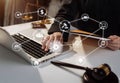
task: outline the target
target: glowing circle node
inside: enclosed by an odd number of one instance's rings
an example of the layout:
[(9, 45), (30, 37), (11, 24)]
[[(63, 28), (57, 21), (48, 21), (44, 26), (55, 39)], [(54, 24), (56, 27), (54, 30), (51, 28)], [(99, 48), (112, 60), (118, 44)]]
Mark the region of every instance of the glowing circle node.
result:
[(42, 31), (41, 30), (37, 30), (35, 31), (34, 31), (32, 35), (33, 39), (39, 42), (43, 40), (42, 39), (44, 38), (44, 35)]
[(99, 28), (103, 30), (107, 29), (108, 27), (108, 23), (105, 21), (101, 21), (99, 24)]
[(98, 44), (100, 48), (106, 48), (108, 45), (108, 41), (103, 39), (102, 39), (98, 41)]
[(21, 49), (21, 47), (19, 43), (16, 42), (12, 44), (12, 50), (15, 51), (20, 51)]
[(21, 18), (23, 14), (20, 12), (16, 12), (15, 15), (16, 18)]
[(79, 63), (83, 63), (85, 58), (84, 57), (80, 57), (79, 59)]
[(37, 10), (38, 16), (43, 17), (45, 17), (47, 14), (47, 10), (43, 7), (42, 7)]
[(55, 41), (51, 43), (50, 46), (50, 51), (54, 53), (61, 53), (62, 52), (62, 48), (63, 46), (60, 41)]
[(37, 61), (33, 61), (33, 65), (36, 66), (40, 65), (39, 64), (39, 62)]
[(62, 32), (69, 32), (70, 30), (71, 25), (69, 21), (65, 20), (64, 20), (60, 22), (59, 27)]
[(84, 21), (88, 21), (90, 18), (88, 14), (85, 13), (81, 15), (81, 19)]
[(43, 38), (44, 37), (43, 34), (38, 33), (38, 35), (37, 33), (35, 37), (38, 38)]

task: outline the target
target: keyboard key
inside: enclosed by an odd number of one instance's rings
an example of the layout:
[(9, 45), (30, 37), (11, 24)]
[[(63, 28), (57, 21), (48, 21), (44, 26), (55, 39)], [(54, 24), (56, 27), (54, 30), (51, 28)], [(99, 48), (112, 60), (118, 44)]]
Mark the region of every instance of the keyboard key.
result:
[(23, 48), (25, 52), (38, 59), (39, 58), (43, 58), (41, 57), (47, 56), (52, 53), (49, 52), (48, 50), (47, 52), (45, 51), (41, 48), (43, 46), (38, 43), (20, 34), (15, 34), (14, 36), (13, 34), (13, 38), (17, 41), (16, 42), (20, 43), (22, 48)]

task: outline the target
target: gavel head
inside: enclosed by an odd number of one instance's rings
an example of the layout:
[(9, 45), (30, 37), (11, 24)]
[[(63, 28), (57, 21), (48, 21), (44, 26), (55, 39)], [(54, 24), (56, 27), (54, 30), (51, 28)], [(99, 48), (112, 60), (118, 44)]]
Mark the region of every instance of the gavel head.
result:
[(102, 80), (106, 77), (111, 73), (111, 69), (109, 65), (107, 64), (103, 64), (98, 67), (94, 68), (93, 67), (92, 75), (94, 79), (98, 80)]
[(110, 66), (107, 64), (103, 64), (98, 67), (96, 67), (92, 69), (87, 68), (87, 69), (83, 76), (83, 82), (86, 83), (119, 83), (118, 77), (115, 75), (116, 74), (112, 72)]

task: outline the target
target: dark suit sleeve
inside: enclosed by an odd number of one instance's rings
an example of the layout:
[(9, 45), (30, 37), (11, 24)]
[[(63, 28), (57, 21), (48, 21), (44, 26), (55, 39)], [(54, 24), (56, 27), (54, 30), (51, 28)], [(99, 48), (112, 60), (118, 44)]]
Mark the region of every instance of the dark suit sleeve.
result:
[(59, 23), (60, 21), (64, 20), (73, 21), (71, 20), (75, 19), (76, 16), (78, 12), (79, 8), (78, 6), (80, 5), (78, 1), (79, 0), (71, 0), (73, 1), (69, 4), (64, 4), (60, 10), (59, 11), (55, 18), (56, 18), (57, 21), (59, 21), (59, 22), (56, 22), (55, 20), (48, 32), (48, 34), (51, 34), (55, 32), (60, 32), (59, 25)]

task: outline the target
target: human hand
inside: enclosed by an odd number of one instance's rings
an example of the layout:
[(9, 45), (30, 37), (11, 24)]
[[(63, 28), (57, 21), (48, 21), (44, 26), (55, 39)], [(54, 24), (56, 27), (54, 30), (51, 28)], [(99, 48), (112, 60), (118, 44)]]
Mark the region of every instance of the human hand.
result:
[(112, 49), (113, 50), (119, 50), (120, 48), (120, 37), (115, 35), (113, 35), (109, 37), (110, 41), (108, 41), (108, 48)]
[(49, 47), (51, 42), (56, 41), (60, 41), (62, 44), (62, 33), (60, 32), (54, 32), (54, 33), (45, 37), (42, 41), (42, 49), (46, 50), (44, 51), (49, 51), (47, 50), (51, 47)]

